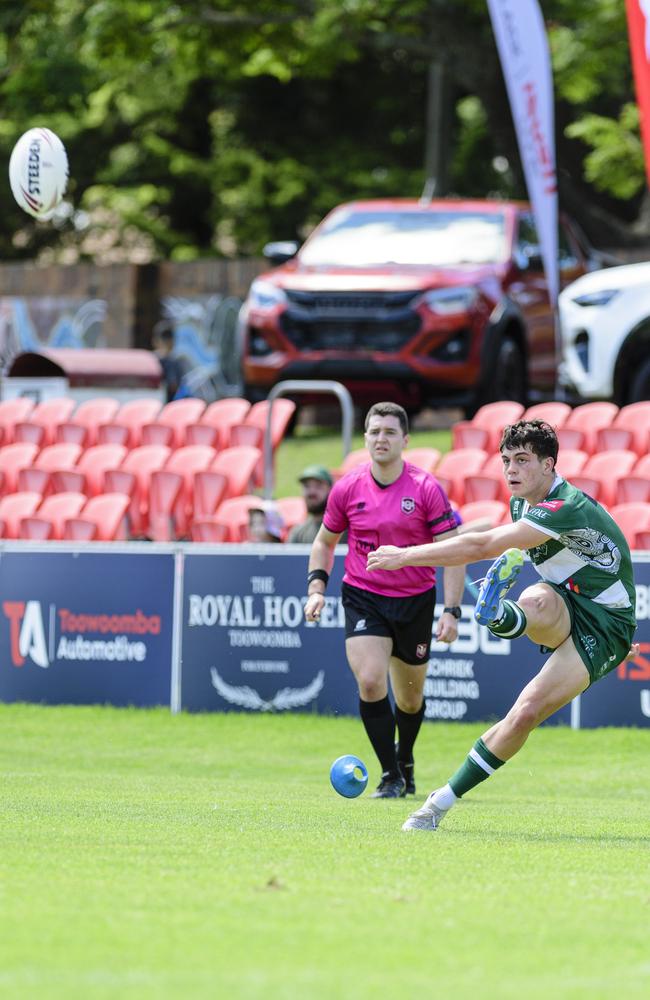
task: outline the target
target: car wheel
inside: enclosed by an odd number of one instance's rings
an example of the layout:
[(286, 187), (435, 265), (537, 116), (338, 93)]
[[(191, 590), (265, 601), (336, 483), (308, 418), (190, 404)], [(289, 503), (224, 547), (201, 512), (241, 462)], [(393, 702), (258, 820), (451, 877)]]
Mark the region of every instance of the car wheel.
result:
[(521, 349), (515, 340), (508, 338), (504, 338), (498, 341), (492, 362), (476, 399), (476, 407), (492, 401), (511, 400), (520, 402), (525, 406), (527, 402), (527, 379), (525, 362)]
[(650, 358), (641, 363), (638, 369), (630, 382), (628, 402), (631, 403), (650, 400)]

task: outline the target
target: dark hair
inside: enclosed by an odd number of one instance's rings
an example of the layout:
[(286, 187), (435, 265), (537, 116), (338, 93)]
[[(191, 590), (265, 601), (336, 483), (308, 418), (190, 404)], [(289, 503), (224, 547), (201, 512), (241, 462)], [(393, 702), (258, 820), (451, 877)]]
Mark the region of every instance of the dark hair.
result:
[(405, 436), (409, 433), (409, 426), (407, 414), (403, 407), (392, 402), (380, 402), (372, 405), (365, 417), (364, 429), (367, 430), (369, 423), (371, 417), (376, 416), (382, 417), (391, 416), (395, 417), (399, 420), (402, 431)]
[(174, 341), (174, 329), (168, 319), (162, 319), (155, 324), (152, 331), (152, 338), (172, 345)]
[(528, 420), (521, 420), (516, 423), (505, 427), (500, 444), (500, 452), (504, 449), (527, 448), (540, 459), (551, 457), (556, 464), (559, 445), (557, 435), (551, 425), (541, 419)]

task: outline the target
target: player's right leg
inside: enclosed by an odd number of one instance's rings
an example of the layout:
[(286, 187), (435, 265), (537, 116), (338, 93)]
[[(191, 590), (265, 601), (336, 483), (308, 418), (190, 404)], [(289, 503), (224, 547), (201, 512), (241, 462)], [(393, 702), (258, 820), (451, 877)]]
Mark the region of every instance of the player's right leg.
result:
[(525, 635), (534, 642), (551, 650), (557, 649), (571, 633), (571, 618), (566, 603), (554, 587), (541, 581), (525, 589), (515, 602), (504, 598), (514, 583), (523, 565), (523, 555), (519, 549), (509, 549), (496, 559), (490, 567), (483, 581), (476, 604), (475, 619), (499, 637), (512, 639)]
[(379, 798), (396, 798), (404, 795), (405, 782), (398, 768), (395, 749), (395, 718), (388, 694), (388, 674), (393, 642), (385, 636), (373, 635), (357, 635), (346, 638), (346, 652), (349, 664), (358, 684), (360, 715), (370, 742), (379, 761), (382, 771), (380, 783), (373, 796)]
[(402, 826), (404, 830), (435, 830), (451, 807), (466, 793), (489, 777), (517, 752), (523, 746), (532, 730), (588, 687), (590, 678), (584, 663), (573, 642), (569, 636), (552, 655), (536, 676), (523, 690), (506, 716), (483, 734), (470, 750), (466, 759), (443, 787), (432, 792), (421, 808), (411, 815)]

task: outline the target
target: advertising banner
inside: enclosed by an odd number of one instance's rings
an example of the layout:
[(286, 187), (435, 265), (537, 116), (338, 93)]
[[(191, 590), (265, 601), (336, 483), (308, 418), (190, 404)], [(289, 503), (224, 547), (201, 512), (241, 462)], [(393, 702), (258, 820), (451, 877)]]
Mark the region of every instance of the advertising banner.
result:
[(5, 653), (0, 668), (0, 699), (4, 701), (151, 706), (170, 704), (173, 617), (174, 555), (98, 552), (3, 551), (0, 556), (0, 645)]
[[(357, 716), (359, 695), (345, 658), (344, 615), (339, 596), (344, 556), (337, 556), (328, 591), (327, 604), (319, 625), (305, 625), (303, 614), (307, 557), (285, 551), (280, 554), (186, 555), (184, 575), (181, 704), (184, 709), (206, 711), (310, 711)], [(446, 721), (475, 721), (501, 717), (542, 664), (544, 657), (531, 642), (500, 639), (478, 626), (473, 617), (475, 598), (468, 589), (457, 641), (451, 646), (434, 642), (425, 688), (425, 718)], [(570, 722), (570, 707), (554, 715), (551, 722)], [(469, 579), (480, 577), (488, 564), (470, 567)], [(534, 573), (529, 565), (523, 570), (524, 584), (532, 581)]]
[(629, 39), (637, 99), (639, 109), (641, 134), (644, 149), (647, 183), (650, 188), (650, 0), (626, 0)]
[(181, 693), (182, 709), (207, 711), (296, 711), (356, 715), (359, 696), (345, 660), (343, 618), (339, 597), (343, 558), (336, 558), (320, 625), (306, 625), (303, 612), (308, 549), (303, 556), (286, 550), (275, 555), (264, 545), (257, 554), (186, 554), (184, 568)]
[(528, 191), (538, 229), (545, 272), (551, 305), (556, 306), (559, 289), (558, 256), (558, 202), (556, 168), (552, 69), (545, 26), (538, 0), (488, 0), (488, 6), (507, 89)]

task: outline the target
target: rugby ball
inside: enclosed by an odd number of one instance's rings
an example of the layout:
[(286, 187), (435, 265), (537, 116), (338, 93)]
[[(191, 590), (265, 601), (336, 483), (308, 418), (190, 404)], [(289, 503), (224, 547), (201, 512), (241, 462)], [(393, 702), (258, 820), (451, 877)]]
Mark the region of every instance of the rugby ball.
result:
[(50, 219), (65, 193), (68, 177), (68, 163), (66, 151), (59, 137), (48, 128), (31, 128), (22, 135), (13, 148), (9, 164), (9, 174), (11, 189), (17, 203), (24, 211), (40, 220)]

